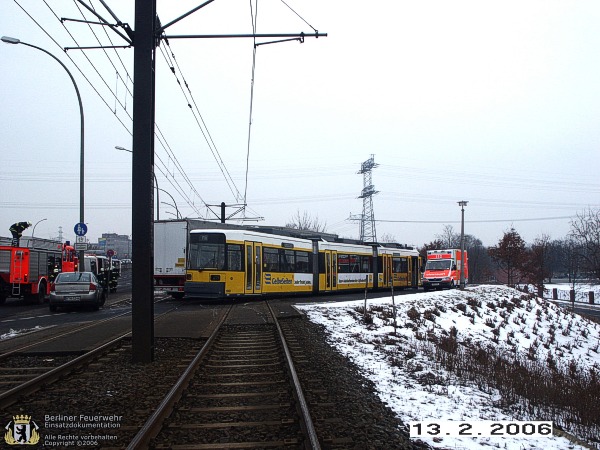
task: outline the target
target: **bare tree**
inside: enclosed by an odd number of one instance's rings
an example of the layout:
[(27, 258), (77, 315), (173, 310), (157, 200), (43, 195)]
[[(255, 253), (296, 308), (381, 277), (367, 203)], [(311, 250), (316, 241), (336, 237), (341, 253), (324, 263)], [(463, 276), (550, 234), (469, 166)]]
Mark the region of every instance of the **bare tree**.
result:
[(596, 279), (600, 278), (600, 209), (589, 209), (577, 214), (576, 218), (571, 221), (571, 228), (569, 236), (576, 244), (576, 247), (580, 249), (580, 255), (583, 265), (583, 269), (594, 275)]
[(289, 222), (285, 226), (289, 228), (300, 230), (306, 230), (318, 232), (325, 232), (326, 227), (326, 223), (321, 223), (318, 217), (312, 217), (311, 214), (305, 211), (301, 214), (298, 209), (295, 216), (291, 218)]
[(452, 225), (444, 225), (442, 233), (436, 236), (436, 240), (443, 242), (443, 246), (448, 249), (455, 248), (460, 248), (460, 233), (454, 232)]
[(384, 243), (395, 243), (396, 241), (396, 239), (394, 235), (388, 233), (384, 233), (378, 240), (379, 242)]
[(528, 277), (530, 282), (534, 283), (537, 288), (539, 297), (543, 297), (544, 279), (551, 277), (550, 254), (551, 241), (550, 236), (543, 234), (534, 240), (534, 242), (528, 250), (522, 270), (524, 274)]
[(424, 243), (422, 247), (418, 248), (419, 253), (423, 260), (423, 262), (426, 262), (427, 258), (427, 251), (432, 250), (437, 250), (444, 249), (445, 247), (445, 243), (438, 239), (427, 244), (425, 244)]

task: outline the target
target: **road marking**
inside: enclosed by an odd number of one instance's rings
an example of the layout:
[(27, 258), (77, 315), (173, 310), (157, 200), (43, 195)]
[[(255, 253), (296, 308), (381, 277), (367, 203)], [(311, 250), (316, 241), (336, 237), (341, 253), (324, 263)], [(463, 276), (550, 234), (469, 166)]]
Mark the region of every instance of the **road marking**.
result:
[(54, 314), (50, 314), (37, 316), (28, 317), (25, 317), (13, 319), (7, 319), (0, 321), (0, 323), (17, 322), (15, 321), (28, 320), (41, 318), (48, 317), (54, 317), (62, 315), (64, 315), (67, 313), (58, 313)]

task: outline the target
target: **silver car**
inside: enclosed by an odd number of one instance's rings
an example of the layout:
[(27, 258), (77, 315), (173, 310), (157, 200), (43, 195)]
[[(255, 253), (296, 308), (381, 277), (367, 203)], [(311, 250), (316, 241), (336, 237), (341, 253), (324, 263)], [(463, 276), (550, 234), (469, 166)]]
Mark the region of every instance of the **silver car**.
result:
[(49, 307), (52, 312), (56, 311), (58, 306), (92, 306), (93, 310), (98, 310), (105, 302), (106, 298), (106, 294), (105, 290), (99, 282), (96, 276), (91, 272), (61, 272), (56, 278), (52, 284), (49, 299)]

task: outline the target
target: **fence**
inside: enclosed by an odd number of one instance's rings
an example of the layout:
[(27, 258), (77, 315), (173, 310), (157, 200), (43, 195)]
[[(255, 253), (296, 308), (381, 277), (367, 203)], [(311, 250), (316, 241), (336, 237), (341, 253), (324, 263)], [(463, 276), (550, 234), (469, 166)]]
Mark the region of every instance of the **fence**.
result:
[(521, 286), (525, 292), (537, 293), (538, 296), (543, 298), (555, 300), (560, 300), (579, 303), (595, 304), (595, 291), (591, 290), (585, 290), (584, 288), (572, 289), (568, 290), (555, 288), (544, 288), (543, 290), (532, 285)]

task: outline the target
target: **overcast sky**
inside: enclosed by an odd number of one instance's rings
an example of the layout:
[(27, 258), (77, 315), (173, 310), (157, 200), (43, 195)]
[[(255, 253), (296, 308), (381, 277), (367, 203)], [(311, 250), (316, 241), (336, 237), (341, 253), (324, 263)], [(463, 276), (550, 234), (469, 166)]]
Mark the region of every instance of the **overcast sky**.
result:
[[(460, 232), (460, 200), (467, 200), (465, 231), (493, 246), (512, 225), (528, 243), (543, 233), (557, 239), (569, 233), (569, 218), (589, 207), (600, 208), (600, 28), (600, 2), (595, 0), (443, 1), (261, 0), (217, 0), (167, 30), (167, 35), (252, 33), (251, 4), (258, 33), (327, 32), (329, 37), (259, 46), (256, 53), (251, 134), (249, 138), (253, 43), (251, 39), (171, 39), (157, 51), (156, 123), (161, 134), (156, 146), (157, 175), (161, 205), (160, 219), (174, 218), (173, 197), (182, 216), (215, 218), (204, 205), (247, 202), (246, 218), (262, 217), (261, 225), (283, 225), (299, 213), (307, 213), (326, 225), (327, 231), (357, 239), (360, 225), (347, 219), (362, 212), (363, 177), (358, 173), (361, 163), (374, 155), (373, 185), (380, 192), (372, 198), (378, 237), (391, 236), (398, 242), (420, 245), (433, 240), (448, 224)], [(1, 105), (0, 176), (0, 235), (9, 236), (8, 227), (17, 220), (37, 223), (36, 237), (57, 237), (61, 226), (64, 239), (74, 240), (73, 226), (79, 221), (79, 112), (75, 92), (66, 72), (50, 57), (27, 46), (0, 44)], [(14, 37), (52, 52), (71, 69), (81, 92), (85, 117), (85, 218), (92, 243), (105, 231), (131, 235), (131, 154), (115, 150), (115, 145), (131, 149), (133, 49), (61, 51), (61, 47), (87, 46), (125, 43), (114, 33), (97, 26), (73, 22), (60, 23), (60, 18), (82, 19), (76, 1), (5, 0), (0, 3), (0, 35)], [(165, 24), (203, 2), (158, 0), (159, 18)], [(121, 21), (134, 25), (134, 1), (105, 0)], [(87, 0), (110, 22), (114, 21), (98, 0)], [(97, 20), (80, 7), (89, 20)]]

